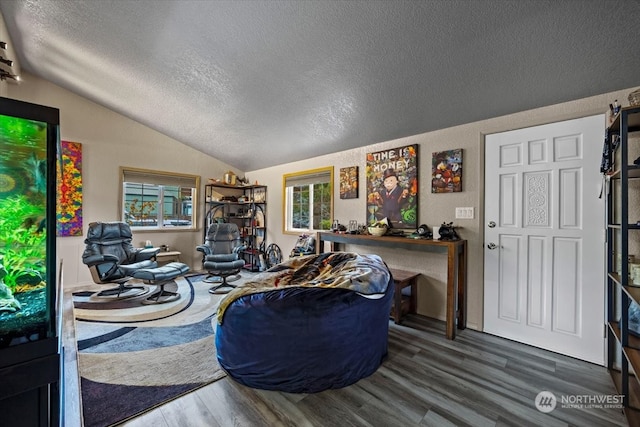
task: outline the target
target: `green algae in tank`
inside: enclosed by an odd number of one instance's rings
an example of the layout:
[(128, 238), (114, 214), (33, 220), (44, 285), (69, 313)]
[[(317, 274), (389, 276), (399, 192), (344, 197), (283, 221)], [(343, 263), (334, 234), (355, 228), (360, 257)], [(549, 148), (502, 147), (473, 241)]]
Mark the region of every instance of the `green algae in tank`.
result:
[(0, 115), (0, 346), (14, 344), (16, 340), (30, 340), (44, 336), (48, 330), (49, 314), (48, 309), (49, 305), (46, 279), (47, 233), (46, 222), (47, 204), (47, 123)]

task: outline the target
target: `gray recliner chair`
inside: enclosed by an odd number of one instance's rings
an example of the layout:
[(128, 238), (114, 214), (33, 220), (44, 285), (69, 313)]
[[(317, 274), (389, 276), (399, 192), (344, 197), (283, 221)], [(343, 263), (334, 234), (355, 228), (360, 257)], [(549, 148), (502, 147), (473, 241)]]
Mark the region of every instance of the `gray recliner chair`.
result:
[(122, 222), (95, 222), (90, 224), (85, 242), (86, 247), (82, 256), (83, 263), (89, 267), (94, 282), (100, 284), (117, 284), (116, 287), (98, 292), (97, 296), (118, 299), (129, 298), (143, 295), (150, 291), (148, 287), (141, 285), (129, 285), (128, 282), (133, 278), (137, 278), (148, 284), (157, 286), (158, 290), (146, 299), (143, 303), (159, 303), (172, 301), (181, 297), (178, 293), (165, 290), (164, 286), (179, 275), (188, 272), (189, 268), (186, 264), (174, 262), (161, 267), (157, 265), (156, 258), (159, 248), (134, 248), (132, 244), (132, 234), (129, 224)]
[(196, 250), (203, 253), (203, 268), (209, 273), (204, 281), (210, 283), (220, 283), (208, 289), (210, 293), (220, 293), (229, 292), (235, 285), (228, 283), (227, 277), (234, 275), (238, 275), (245, 263), (241, 255), (242, 251), (246, 248), (243, 244), (237, 225), (233, 223), (213, 223), (208, 229), (204, 244), (196, 247)]

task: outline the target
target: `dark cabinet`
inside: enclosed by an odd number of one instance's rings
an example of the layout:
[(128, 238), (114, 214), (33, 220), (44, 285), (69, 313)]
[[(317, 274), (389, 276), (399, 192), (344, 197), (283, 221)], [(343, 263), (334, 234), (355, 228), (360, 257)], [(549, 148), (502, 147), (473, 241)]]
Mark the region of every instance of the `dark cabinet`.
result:
[(42, 106), (0, 97), (0, 349), (0, 426), (56, 426), (62, 423), (60, 407), (62, 394), (60, 337), (59, 330), (61, 310), (57, 302), (60, 298), (60, 279), (56, 271), (56, 170), (59, 166), (59, 109)]

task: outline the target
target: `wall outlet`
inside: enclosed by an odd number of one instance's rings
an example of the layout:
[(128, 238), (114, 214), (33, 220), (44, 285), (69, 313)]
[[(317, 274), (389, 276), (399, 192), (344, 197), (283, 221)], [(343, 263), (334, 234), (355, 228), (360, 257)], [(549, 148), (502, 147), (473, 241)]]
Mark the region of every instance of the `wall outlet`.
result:
[(455, 218), (458, 219), (473, 219), (474, 217), (474, 208), (472, 207), (456, 207), (455, 212)]

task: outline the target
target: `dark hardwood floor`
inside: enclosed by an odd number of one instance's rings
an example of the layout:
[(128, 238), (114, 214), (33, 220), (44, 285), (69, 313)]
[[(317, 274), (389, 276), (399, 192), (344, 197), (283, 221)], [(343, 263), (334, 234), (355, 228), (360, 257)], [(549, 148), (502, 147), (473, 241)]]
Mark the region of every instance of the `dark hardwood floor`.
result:
[[(313, 394), (292, 394), (246, 388), (227, 377), (155, 409), (124, 424), (129, 427), (230, 426), (475, 426), (627, 426), (626, 420), (620, 408), (562, 408), (561, 395), (616, 395), (611, 378), (605, 368), (475, 331), (463, 330), (453, 342), (444, 338), (444, 323), (412, 314), (401, 326), (390, 323), (389, 356), (375, 374), (346, 388)], [(538, 411), (533, 403), (536, 396), (542, 390), (552, 391), (558, 399), (557, 408), (548, 414)]]

